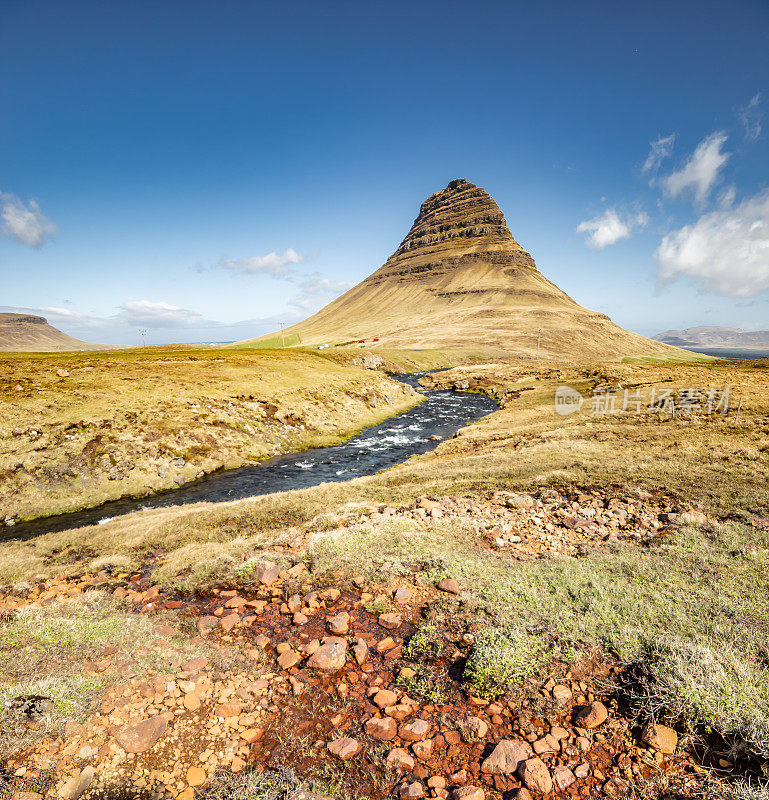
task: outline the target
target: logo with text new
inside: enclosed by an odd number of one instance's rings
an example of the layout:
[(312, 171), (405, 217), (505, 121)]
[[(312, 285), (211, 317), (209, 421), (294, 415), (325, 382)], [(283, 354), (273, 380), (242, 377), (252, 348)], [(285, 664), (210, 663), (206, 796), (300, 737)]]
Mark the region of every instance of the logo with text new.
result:
[(571, 414), (580, 410), (584, 401), (583, 396), (576, 390), (569, 386), (558, 386), (555, 395), (555, 409), (557, 413), (563, 416)]

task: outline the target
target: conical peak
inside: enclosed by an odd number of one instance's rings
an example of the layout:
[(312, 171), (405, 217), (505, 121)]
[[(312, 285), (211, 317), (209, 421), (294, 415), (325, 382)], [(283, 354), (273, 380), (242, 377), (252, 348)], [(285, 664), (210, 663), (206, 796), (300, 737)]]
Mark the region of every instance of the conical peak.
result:
[(510, 233), (503, 214), (496, 203), (485, 190), (461, 177), (450, 181), (446, 187), (430, 196), (422, 204), (410, 231), (392, 256), (396, 257), (417, 249), (427, 248), (432, 249), (465, 250), (469, 248), (476, 252), (486, 249), (497, 251), (501, 249), (522, 250)]

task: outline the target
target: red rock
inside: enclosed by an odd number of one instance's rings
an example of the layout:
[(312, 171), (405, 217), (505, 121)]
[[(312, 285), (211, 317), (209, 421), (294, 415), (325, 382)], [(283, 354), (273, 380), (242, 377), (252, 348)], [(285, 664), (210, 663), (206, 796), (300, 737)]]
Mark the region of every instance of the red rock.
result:
[(230, 632), (234, 627), (240, 623), (240, 617), (238, 613), (233, 613), (221, 619), (221, 625), (222, 629), (226, 632)]
[(182, 671), (191, 673), (200, 671), (208, 665), (208, 659), (204, 657), (197, 657), (199, 658), (194, 658), (182, 664), (181, 667)]
[(400, 614), (394, 612), (390, 613), (381, 614), (378, 619), (379, 624), (386, 629), (393, 630), (401, 626), (402, 622), (402, 618)]
[(591, 729), (596, 728), (608, 719), (608, 712), (605, 706), (599, 701), (595, 701), (589, 705), (582, 708), (577, 714), (575, 718), (575, 724), (580, 727)]
[(375, 705), (381, 709), (395, 705), (398, 696), (393, 691), (384, 689), (379, 691), (374, 695), (373, 700), (374, 705)]
[(485, 793), (482, 788), (472, 785), (466, 785), (468, 786), (461, 787), (455, 790), (452, 794), (453, 800), (485, 800)]
[(383, 718), (373, 717), (366, 722), (364, 726), (365, 732), (373, 738), (385, 741), (389, 741), (395, 738), (397, 731), (397, 725), (395, 721), (388, 717)]
[(412, 751), (417, 758), (424, 761), (430, 757), (432, 750), (432, 739), (424, 739), (426, 740), (414, 742), (411, 746)]
[(334, 637), (329, 637), (308, 660), (307, 665), (310, 668), (317, 669), (329, 674), (337, 672), (344, 667), (346, 659), (347, 643), (345, 639)]
[(239, 716), (242, 712), (243, 708), (241, 704), (236, 702), (227, 702), (218, 704), (215, 709), (215, 715), (221, 717), (227, 718)]
[[(89, 787), (94, 777), (94, 770), (92, 766), (86, 766), (84, 769), (69, 779), (62, 788), (59, 796), (65, 800), (78, 800), (81, 796)], [(40, 795), (35, 795), (35, 797), (40, 797)]]
[(576, 778), (573, 772), (567, 766), (557, 766), (554, 770), (552, 778), (556, 787), (562, 791), (568, 788), (571, 784), (575, 782)]
[(437, 583), (437, 588), (442, 591), (452, 594), (458, 594), (461, 590), (459, 583), (455, 579), (451, 578), (446, 578)]
[(387, 764), (399, 771), (406, 772), (410, 772), (414, 769), (415, 763), (414, 759), (404, 748), (393, 748), (388, 754), (386, 760)]
[(253, 573), (255, 577), (262, 585), (269, 586), (273, 585), (278, 580), (280, 572), (278, 567), (274, 563), (267, 561), (261, 561), (254, 565), (253, 569)]
[(402, 800), (417, 800), (424, 796), (424, 788), (422, 784), (418, 782), (414, 782), (409, 784), (404, 784), (399, 791), (399, 795)]
[(346, 612), (342, 612), (330, 618), (327, 623), (329, 631), (333, 634), (340, 635), (348, 634), (349, 628), (350, 615)]
[(532, 745), (534, 752), (539, 755), (547, 753), (559, 752), (560, 748), (559, 742), (552, 735), (548, 734), (547, 735), (535, 741)]
[(250, 744), (261, 739), (264, 733), (264, 729), (260, 728), (254, 728), (252, 729), (248, 729), (240, 733), (240, 737), (248, 744)]
[(193, 766), (188, 769), (186, 776), (187, 784), (190, 786), (201, 786), (205, 781), (207, 776), (205, 770), (198, 766)]
[(122, 727), (114, 733), (114, 737), (119, 745), (128, 753), (141, 753), (151, 748), (159, 740), (166, 730), (168, 719), (162, 715), (144, 720), (136, 724)]
[(281, 669), (288, 669), (296, 665), (300, 660), (300, 655), (290, 648), (280, 654), (277, 660)]
[(243, 598), (236, 595), (225, 603), (225, 607), (230, 609), (234, 609), (246, 605), (247, 601)]
[(330, 753), (344, 761), (348, 760), (358, 754), (361, 749), (361, 745), (357, 740), (347, 737), (343, 737), (329, 742), (327, 746)]
[(674, 754), (677, 748), (678, 736), (675, 730), (669, 727), (659, 724), (650, 724), (645, 726), (642, 732), (641, 737), (643, 741), (652, 748), (657, 750), (664, 754)]
[(430, 729), (429, 723), (424, 720), (418, 718), (401, 726), (398, 733), (401, 738), (405, 740), (414, 742), (424, 740)]
[(541, 794), (548, 794), (552, 789), (553, 785), (551, 776), (547, 767), (541, 759), (537, 758), (531, 758), (523, 763), (519, 771), (522, 780), (528, 789), (532, 790)]
[(483, 762), (481, 766), (482, 772), (489, 774), (501, 774), (505, 775), (514, 773), (518, 768), (531, 754), (531, 748), (526, 742), (515, 740), (503, 740), (496, 746), (494, 750)]

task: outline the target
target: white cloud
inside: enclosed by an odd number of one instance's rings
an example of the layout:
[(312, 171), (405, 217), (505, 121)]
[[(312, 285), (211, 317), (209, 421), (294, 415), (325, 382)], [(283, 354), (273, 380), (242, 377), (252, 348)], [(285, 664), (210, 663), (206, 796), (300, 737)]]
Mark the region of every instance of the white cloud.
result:
[(289, 301), (290, 304), (304, 313), (314, 312), (352, 287), (353, 283), (346, 281), (336, 281), (324, 278), (315, 277), (304, 281), (299, 285), (301, 293)]
[(2, 233), (14, 239), (21, 243), (37, 249), (43, 246), (49, 238), (57, 232), (57, 226), (41, 212), (40, 208), (36, 201), (30, 200), (27, 205), (19, 198), (11, 194), (0, 192), (0, 218), (2, 218)]
[(769, 191), (743, 201), (735, 207), (721, 209), (705, 214), (697, 221), (665, 236), (656, 253), (659, 263), (658, 277), (661, 283), (687, 277), (701, 285), (704, 289), (723, 295), (741, 298), (753, 297), (769, 288)]
[(760, 93), (756, 93), (746, 105), (738, 109), (738, 116), (743, 126), (746, 139), (750, 141), (754, 141), (758, 139), (762, 131), (762, 123), (763, 113), (759, 108), (760, 101), (761, 97)]
[(647, 173), (656, 174), (662, 162), (672, 154), (674, 144), (676, 137), (676, 133), (673, 133), (666, 137), (659, 136), (655, 141), (650, 142), (650, 151), (642, 168), (642, 172)]
[(246, 274), (266, 274), (276, 277), (285, 277), (294, 272), (289, 265), (303, 263), (307, 257), (298, 253), (292, 248), (288, 248), (281, 254), (271, 252), (264, 256), (255, 256), (236, 259), (228, 259), (224, 257), (218, 262), (218, 267)]
[(702, 203), (706, 200), (718, 178), (719, 172), (731, 155), (720, 150), (728, 137), (720, 131), (710, 135), (699, 144), (684, 166), (679, 170), (670, 174), (661, 181), (664, 192), (668, 197), (677, 197), (688, 192), (692, 191), (697, 202)]
[(634, 230), (641, 229), (647, 225), (649, 220), (648, 216), (643, 212), (633, 215), (621, 216), (615, 209), (607, 209), (604, 213), (589, 220), (582, 221), (575, 230), (580, 233), (587, 233), (586, 245), (594, 249), (602, 249), (623, 239), (629, 238)]
[(206, 321), (199, 313), (163, 302), (154, 302), (146, 300), (126, 301), (119, 306), (118, 320), (129, 326), (153, 328), (181, 328), (205, 325)]

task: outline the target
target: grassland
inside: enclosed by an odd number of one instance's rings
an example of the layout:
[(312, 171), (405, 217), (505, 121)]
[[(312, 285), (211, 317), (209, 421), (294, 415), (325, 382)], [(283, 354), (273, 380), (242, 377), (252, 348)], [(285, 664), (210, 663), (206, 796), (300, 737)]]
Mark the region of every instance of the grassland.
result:
[(379, 372), (359, 369), (318, 353), (296, 351), (153, 349), (116, 352), (52, 354), (10, 354), (0, 357), (0, 519), (43, 516), (91, 506), (124, 496), (142, 496), (180, 485), (210, 472), (311, 446), (335, 443), (414, 404), (417, 398)]
[[(156, 581), (190, 592), (218, 585), (249, 585), (248, 562), (299, 537), (309, 542), (306, 552), (283, 558), (306, 560), (316, 583), (362, 574), (375, 581), (384, 563), (432, 583), (449, 574), (463, 582), (465, 614), (478, 625), (506, 631), (515, 651), (506, 655), (513, 673), (524, 677), (529, 667), (549, 657), (574, 658), (598, 648), (628, 666), (627, 696), (642, 715), (719, 733), (734, 750), (769, 760), (769, 526), (764, 525), (769, 513), (769, 362), (632, 362), (609, 365), (548, 365), (500, 359), (492, 363), (467, 365), (431, 376), (426, 382), (438, 386), (460, 385), (498, 397), (501, 409), (428, 453), (378, 475), (354, 481), (230, 503), (146, 511), (93, 528), (46, 535), (35, 540), (0, 544), (0, 584), (62, 572), (73, 575), (115, 562), (121, 569), (146, 564), (151, 554), (164, 554), (152, 566)], [(550, 486), (629, 492), (664, 492), (713, 516), (684, 514), (674, 533), (656, 547), (609, 546), (577, 558), (558, 557), (522, 562), (482, 547), (472, 529), (442, 518), (421, 527), (402, 519), (358, 520), (360, 510), (411, 503), (421, 496), (472, 495), (502, 490), (528, 492)], [(652, 393), (673, 392), (678, 399), (687, 388), (731, 390), (729, 412), (707, 414), (706, 406), (678, 415), (648, 409)], [(560, 385), (572, 386), (588, 398), (581, 411), (564, 417), (554, 413), (554, 395)], [(593, 413), (592, 395), (616, 398), (613, 413)], [(640, 414), (632, 407), (622, 412), (625, 391), (644, 397)], [(419, 364), (419, 355), (399, 354), (394, 357)]]

